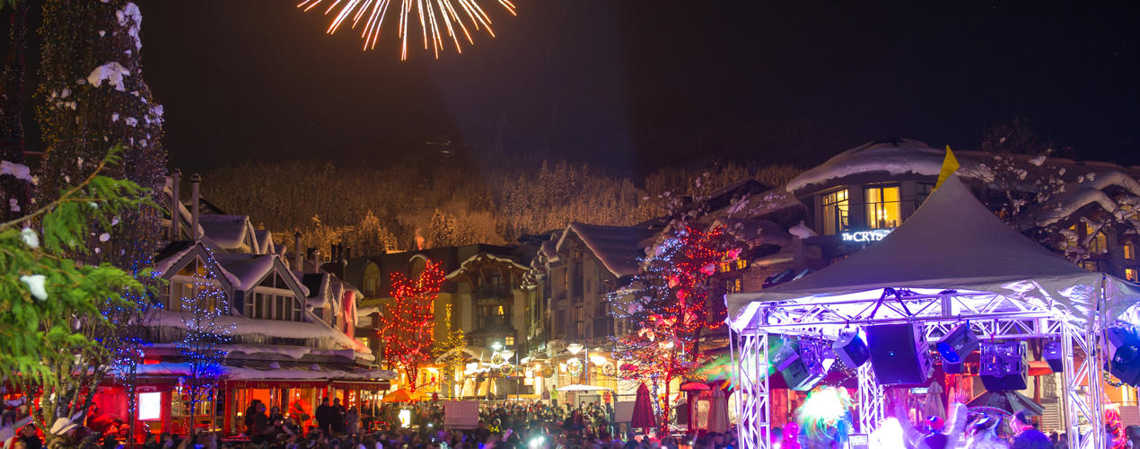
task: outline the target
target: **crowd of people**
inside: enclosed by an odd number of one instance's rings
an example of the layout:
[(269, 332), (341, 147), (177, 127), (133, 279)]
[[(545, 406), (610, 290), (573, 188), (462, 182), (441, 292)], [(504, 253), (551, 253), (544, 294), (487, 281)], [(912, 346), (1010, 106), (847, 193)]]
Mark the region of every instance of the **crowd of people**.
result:
[[(214, 436), (197, 436), (206, 442), (190, 441), (188, 445), (203, 444), (204, 449), (244, 446), (268, 449), (566, 449), (576, 448), (597, 449), (728, 449), (737, 447), (733, 433), (711, 433), (652, 436), (614, 424), (613, 408), (608, 405), (591, 404), (581, 407), (561, 406), (540, 402), (481, 406), (477, 426), (472, 429), (443, 429), (443, 407), (434, 402), (411, 404), (363, 404), (358, 408), (345, 406), (336, 400), (324, 400), (313, 413), (314, 425), (303, 427), (310, 417), (304, 415), (287, 417), (257, 401), (251, 404), (244, 415), (246, 430), (241, 441), (220, 441)], [(188, 449), (156, 441), (152, 449)], [(401, 420), (401, 411), (407, 415)]]
[[(445, 428), (443, 406), (437, 402), (405, 404), (363, 402), (357, 407), (326, 399), (309, 416), (302, 411), (290, 410), (286, 412), (257, 400), (252, 401), (243, 412), (240, 435), (223, 437), (221, 433), (200, 430), (184, 436), (167, 433), (146, 435), (142, 449), (578, 449), (733, 449), (737, 448), (734, 432), (716, 433), (646, 435), (644, 430), (654, 433), (655, 429), (633, 429), (614, 423), (614, 410), (607, 404), (593, 404), (577, 407), (540, 402), (481, 405), (476, 426), (462, 430)], [(117, 449), (125, 447), (125, 427), (110, 427), (101, 432), (94, 431), (84, 425), (69, 431), (69, 440), (64, 446), (86, 449)], [(5, 442), (4, 449), (41, 449), (44, 445), (41, 431), (29, 424)]]

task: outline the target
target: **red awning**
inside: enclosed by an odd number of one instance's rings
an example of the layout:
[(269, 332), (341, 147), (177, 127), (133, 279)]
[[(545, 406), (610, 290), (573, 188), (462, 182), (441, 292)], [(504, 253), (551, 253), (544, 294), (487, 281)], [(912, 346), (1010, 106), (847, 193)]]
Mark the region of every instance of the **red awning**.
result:
[(332, 381), (331, 386), (334, 388), (352, 390), (386, 391), (386, 390), (390, 389), (390, 382), (386, 380), (380, 381)]
[(239, 380), (235, 381), (227, 381), (228, 388), (254, 388), (258, 389), (273, 388), (322, 388), (328, 385), (328, 381), (318, 380), (320, 381), (306, 380)]

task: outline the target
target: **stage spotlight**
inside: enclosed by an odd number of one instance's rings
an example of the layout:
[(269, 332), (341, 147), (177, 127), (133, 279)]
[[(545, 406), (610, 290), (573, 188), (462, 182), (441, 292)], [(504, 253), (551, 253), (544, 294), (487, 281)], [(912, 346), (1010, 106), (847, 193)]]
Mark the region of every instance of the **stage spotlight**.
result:
[(979, 347), (979, 340), (971, 330), (969, 322), (968, 321), (958, 326), (954, 330), (942, 337), (936, 345), (936, 347), (941, 356), (944, 363), (961, 364), (969, 354)]
[(832, 346), (832, 348), (838, 360), (851, 369), (856, 369), (865, 363), (870, 357), (869, 349), (866, 344), (856, 331), (847, 331), (840, 334), (838, 338)]
[(1063, 372), (1063, 351), (1061, 341), (1048, 341), (1043, 348), (1043, 357), (1050, 367), (1053, 372), (1058, 373)]
[(1026, 389), (1027, 384), (1028, 365), (1025, 360), (1026, 352), (1024, 343), (1017, 341), (1005, 341), (1001, 342), (986, 342), (981, 344), (981, 354), (979, 374), (987, 391), (1009, 391)]
[(831, 349), (830, 342), (812, 339), (802, 339), (795, 343), (797, 348), (796, 356), (784, 365), (780, 372), (788, 388), (797, 391), (808, 391), (814, 388), (826, 375), (835, 360), (835, 356)]
[(870, 351), (870, 358), (877, 382), (881, 385), (924, 385), (931, 375), (932, 362), (925, 336), (920, 325), (904, 323), (868, 326), (865, 330)]

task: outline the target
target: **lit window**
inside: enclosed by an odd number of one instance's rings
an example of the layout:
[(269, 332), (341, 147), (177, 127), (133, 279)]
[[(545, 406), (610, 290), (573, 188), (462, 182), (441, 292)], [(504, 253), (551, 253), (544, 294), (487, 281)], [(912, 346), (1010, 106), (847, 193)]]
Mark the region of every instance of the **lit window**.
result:
[(1127, 268), (1125, 271), (1125, 278), (1129, 281), (1136, 282), (1140, 282), (1140, 272), (1136, 269), (1131, 268)]
[(723, 273), (723, 272), (727, 272), (731, 270), (731, 266), (730, 262), (721, 262), (719, 265), (719, 271)]
[(726, 281), (726, 293), (737, 293), (741, 291), (742, 283), (741, 279), (737, 278), (738, 279), (734, 279)]
[(1087, 261), (1082, 261), (1079, 265), (1084, 269), (1088, 271), (1095, 272), (1100, 272), (1097, 262), (1092, 260), (1085, 260)]
[(821, 215), (821, 232), (826, 235), (832, 235), (846, 229), (848, 225), (848, 213), (849, 209), (848, 196), (848, 191), (843, 189), (824, 194), (820, 197)]
[(747, 266), (747, 261), (744, 259), (737, 259), (736, 262), (736, 269), (741, 270), (745, 269)]
[(505, 346), (510, 347), (514, 346), (515, 340), (513, 336), (506, 336), (504, 340)]
[(1091, 224), (1085, 223), (1085, 237), (1088, 238), (1088, 236), (1096, 232), (1096, 236), (1088, 240), (1088, 252), (1095, 254), (1104, 254), (1108, 251), (1106, 235), (1102, 232), (1097, 232)]
[(1130, 260), (1135, 260), (1135, 245), (1131, 242), (1126, 242), (1123, 246), (1123, 253), (1125, 259)]
[(893, 228), (898, 226), (901, 218), (899, 187), (895, 186), (893, 187), (869, 187), (865, 189), (867, 212), (867, 223), (869, 228), (874, 229)]
[(505, 314), (504, 307), (501, 305), (500, 304), (497, 308), (497, 312), (496, 312), (498, 316), (504, 316)]

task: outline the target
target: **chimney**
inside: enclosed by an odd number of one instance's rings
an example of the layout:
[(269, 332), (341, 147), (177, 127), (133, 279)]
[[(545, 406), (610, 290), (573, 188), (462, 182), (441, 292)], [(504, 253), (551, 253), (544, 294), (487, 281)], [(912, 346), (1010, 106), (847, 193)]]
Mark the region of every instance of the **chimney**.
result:
[(192, 209), (191, 214), (192, 216), (191, 231), (194, 241), (200, 240), (201, 236), (199, 233), (199, 219), (200, 215), (199, 211), (200, 195), (199, 187), (200, 188), (201, 177), (197, 172), (191, 175), (192, 191)]
[(313, 272), (318, 274), (320, 265), (320, 248), (313, 248), (313, 260), (312, 258), (313, 265)]
[(179, 236), (181, 215), (180, 217), (180, 193), (181, 171), (175, 168), (171, 175), (172, 186), (170, 210), (171, 221), (170, 228), (170, 240), (175, 241), (180, 240)]
[(292, 269), (299, 272), (303, 272), (303, 253), (301, 247), (301, 234), (298, 230), (294, 235), (294, 261)]

